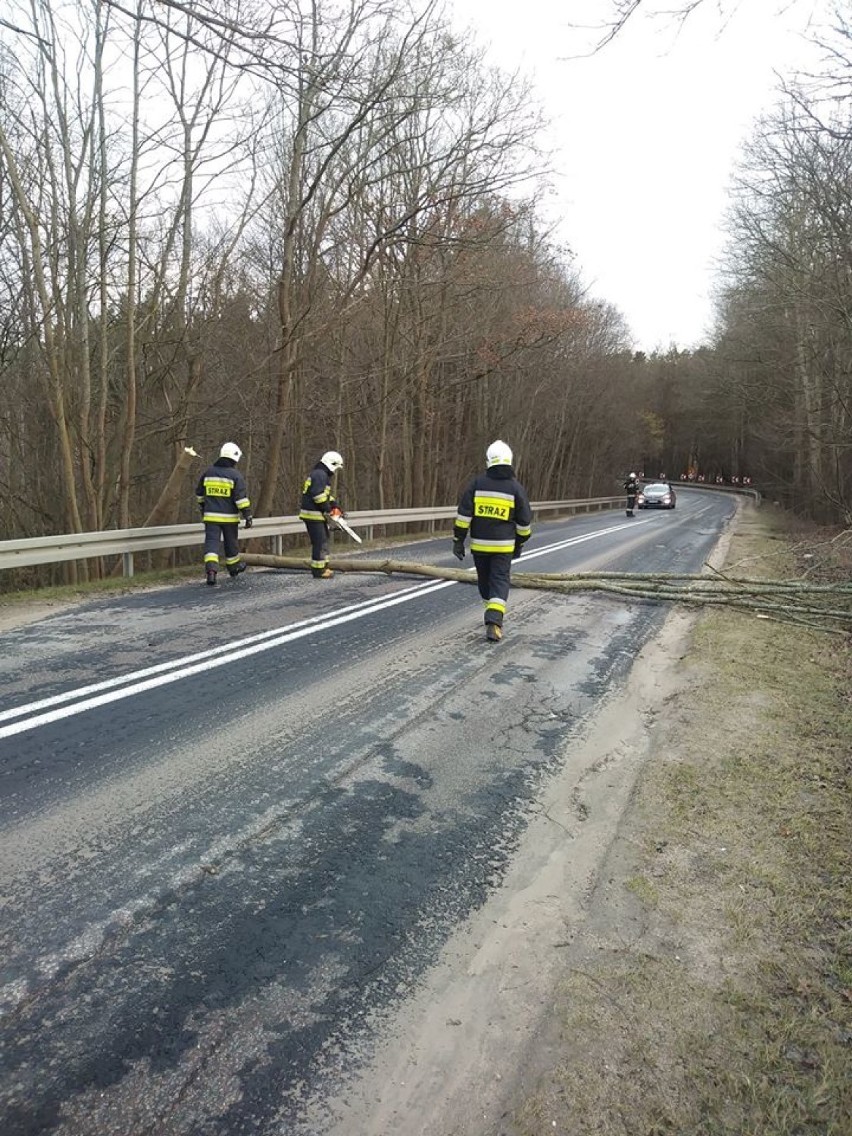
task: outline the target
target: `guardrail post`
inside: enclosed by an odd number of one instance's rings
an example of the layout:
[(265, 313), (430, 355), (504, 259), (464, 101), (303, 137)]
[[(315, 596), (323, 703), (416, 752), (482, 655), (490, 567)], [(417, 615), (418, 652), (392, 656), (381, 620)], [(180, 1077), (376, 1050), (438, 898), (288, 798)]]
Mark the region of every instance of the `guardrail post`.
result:
[(272, 539), (273, 547), (273, 555), (278, 556), (283, 556), (283, 534), (275, 534)]
[(122, 554), (123, 576), (130, 578), (134, 576), (134, 554), (131, 552), (124, 552)]

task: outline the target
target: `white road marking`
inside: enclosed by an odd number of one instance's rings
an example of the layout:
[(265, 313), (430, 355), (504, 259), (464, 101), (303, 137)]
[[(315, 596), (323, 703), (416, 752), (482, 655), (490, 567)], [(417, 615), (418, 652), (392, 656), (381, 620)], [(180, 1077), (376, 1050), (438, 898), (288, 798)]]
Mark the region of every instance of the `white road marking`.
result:
[[(279, 627), (236, 640), (226, 645), (212, 648), (138, 670), (125, 675), (91, 684), (19, 707), (0, 712), (0, 721), (4, 721), (116, 687), (217, 656), (224, 650), (233, 650), (269, 639), (281, 634), (285, 628)], [(335, 613), (339, 615), (372, 607), (382, 602), (383, 597), (375, 597), (340, 609)], [(329, 618), (327, 612), (289, 625), (286, 629), (290, 631), (324, 622)], [(420, 593), (425, 585), (417, 584), (398, 592), (394, 596), (401, 596), (415, 592)]]
[[(277, 628), (186, 656), (0, 712), (0, 720), (11, 723), (0, 728), (0, 739), (13, 736), (190, 676), (217, 668), (294, 641), (341, 625), (455, 585), (456, 580), (414, 585), (392, 595), (360, 602), (331, 614), (315, 616), (283, 628)], [(524, 553), (525, 561), (649, 522), (651, 518), (637, 519), (564, 540)], [(23, 719), (17, 722), (9, 721), (15, 718)]]

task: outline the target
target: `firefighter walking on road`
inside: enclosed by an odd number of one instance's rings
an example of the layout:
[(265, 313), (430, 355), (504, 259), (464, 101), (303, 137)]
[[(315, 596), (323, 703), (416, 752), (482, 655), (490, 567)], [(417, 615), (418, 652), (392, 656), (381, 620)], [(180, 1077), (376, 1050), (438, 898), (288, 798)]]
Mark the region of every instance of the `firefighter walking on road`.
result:
[(311, 543), (311, 571), (314, 578), (327, 580), (334, 575), (328, 564), (329, 532), (329, 519), (335, 515), (343, 515), (342, 509), (332, 493), (332, 478), (343, 466), (343, 457), (336, 451), (326, 451), (305, 479), (303, 484), (299, 517), (305, 524)]
[(230, 576), (235, 577), (245, 571), (246, 565), (240, 558), (238, 543), (238, 528), (241, 517), (250, 528), (253, 522), (250, 504), (243, 475), (236, 467), (242, 456), (242, 451), (235, 443), (227, 442), (221, 447), (218, 459), (207, 469), (198, 482), (196, 494), (205, 526), (204, 560), (207, 584), (212, 586), (217, 583), (220, 537), (224, 545), (225, 565)]
[(511, 562), (521, 555), (522, 546), (531, 535), (531, 510), (526, 491), (514, 476), (512, 449), (505, 443), (499, 440), (492, 443), (486, 451), (487, 471), (474, 477), (461, 493), (453, 533), (453, 553), (461, 561), (465, 555), (465, 539), (469, 533), (480, 594), (485, 604), (484, 620), (487, 640), (498, 643), (503, 637), (503, 626), (511, 580)]

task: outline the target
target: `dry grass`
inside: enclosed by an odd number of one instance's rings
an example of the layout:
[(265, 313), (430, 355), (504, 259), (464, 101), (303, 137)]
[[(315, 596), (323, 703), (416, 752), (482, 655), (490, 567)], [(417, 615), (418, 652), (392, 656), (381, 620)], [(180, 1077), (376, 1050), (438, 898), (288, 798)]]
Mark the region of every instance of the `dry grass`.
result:
[[(585, 946), (573, 954), (557, 999), (561, 1062), (548, 1072), (515, 1117), (516, 1132), (529, 1136), (556, 1132), (582, 1136), (647, 1136), (672, 1132), (682, 1136), (848, 1136), (852, 1129), (852, 853), (852, 654), (849, 643), (723, 610), (702, 615), (688, 660), (688, 688), (675, 700), (639, 789), (635, 817), (620, 854), (625, 907), (610, 920), (598, 914), (584, 933)], [(752, 514), (732, 544), (730, 560), (777, 577), (808, 563), (801, 534), (788, 541), (776, 515)]]

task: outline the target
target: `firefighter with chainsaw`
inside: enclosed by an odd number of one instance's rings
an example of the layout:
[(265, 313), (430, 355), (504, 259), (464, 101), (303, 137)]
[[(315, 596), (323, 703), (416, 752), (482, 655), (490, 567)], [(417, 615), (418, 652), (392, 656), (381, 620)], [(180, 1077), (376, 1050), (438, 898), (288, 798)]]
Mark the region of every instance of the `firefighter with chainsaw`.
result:
[(337, 451), (326, 451), (303, 482), (299, 517), (305, 524), (311, 543), (311, 571), (314, 578), (329, 579), (334, 575), (328, 564), (329, 530), (329, 520), (337, 516), (343, 517), (344, 513), (332, 493), (332, 481), (335, 475), (343, 466), (343, 457)]
[(499, 440), (492, 443), (486, 451), (486, 470), (472, 479), (461, 494), (453, 531), (453, 553), (461, 561), (465, 556), (465, 540), (469, 532), (480, 595), (485, 603), (484, 614), (486, 637), (489, 641), (498, 642), (503, 638), (503, 624), (511, 581), (511, 564), (513, 559), (519, 557), (523, 546), (531, 534), (531, 510), (526, 491), (514, 476), (512, 451), (506, 443)]
[(207, 584), (212, 586), (217, 584), (220, 537), (224, 547), (225, 563), (229, 576), (234, 577), (245, 571), (246, 566), (240, 557), (238, 542), (238, 522), (243, 519), (247, 528), (252, 526), (253, 518), (244, 478), (237, 466), (242, 456), (239, 446), (232, 442), (227, 442), (221, 446), (218, 459), (201, 476), (195, 491), (205, 526), (204, 562)]

